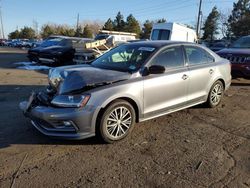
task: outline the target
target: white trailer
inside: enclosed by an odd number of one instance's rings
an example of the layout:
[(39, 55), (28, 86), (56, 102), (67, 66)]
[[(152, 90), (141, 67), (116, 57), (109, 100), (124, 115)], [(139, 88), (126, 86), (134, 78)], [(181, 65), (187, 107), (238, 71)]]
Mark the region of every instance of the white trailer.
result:
[(151, 32), (150, 39), (153, 40), (165, 40), (180, 41), (193, 42), (197, 42), (197, 38), (196, 33), (194, 30), (189, 28), (184, 25), (179, 24), (172, 22), (174, 23), (160, 23), (154, 24)]

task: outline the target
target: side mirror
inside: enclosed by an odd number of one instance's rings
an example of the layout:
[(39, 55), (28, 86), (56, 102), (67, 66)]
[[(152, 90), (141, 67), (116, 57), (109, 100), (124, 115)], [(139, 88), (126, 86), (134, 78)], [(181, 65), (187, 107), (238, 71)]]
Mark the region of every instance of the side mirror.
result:
[(165, 67), (160, 65), (153, 65), (149, 67), (148, 72), (150, 74), (161, 74), (165, 72)]

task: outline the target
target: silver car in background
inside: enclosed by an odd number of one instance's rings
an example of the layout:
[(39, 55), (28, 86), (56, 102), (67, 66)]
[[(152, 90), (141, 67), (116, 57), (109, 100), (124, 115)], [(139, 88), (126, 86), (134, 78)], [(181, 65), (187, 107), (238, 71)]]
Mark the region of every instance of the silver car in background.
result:
[(140, 122), (164, 115), (202, 103), (206, 103), (208, 107), (215, 107), (220, 104), (224, 91), (228, 89), (231, 83), (231, 67), (229, 61), (220, 57), (210, 50), (197, 44), (168, 41), (144, 41), (125, 44), (115, 48), (98, 58), (90, 65), (65, 66), (51, 70), (49, 74), (49, 85), (46, 92), (33, 93), (28, 101), (21, 102), (20, 107), (23, 111), (25, 115), (31, 119), (31, 123), (42, 133), (49, 136), (58, 137), (68, 139), (81, 139), (98, 135), (106, 142), (111, 143), (122, 139), (128, 135), (132, 130), (136, 122)]

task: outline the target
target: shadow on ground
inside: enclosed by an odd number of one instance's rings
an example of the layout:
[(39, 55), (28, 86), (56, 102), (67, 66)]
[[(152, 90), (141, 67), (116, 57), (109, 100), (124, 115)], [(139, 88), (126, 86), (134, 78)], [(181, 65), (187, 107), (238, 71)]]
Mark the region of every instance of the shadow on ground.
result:
[(67, 145), (76, 145), (81, 144), (81, 145), (85, 144), (88, 145), (99, 144), (103, 143), (97, 138), (93, 138), (77, 141), (71, 141), (55, 139), (45, 136), (40, 133), (34, 128), (32, 126), (29, 119), (25, 118), (22, 112), (19, 108), (19, 103), (22, 101), (27, 100), (29, 96), (32, 91), (43, 91), (47, 86), (38, 86), (30, 85), (32, 86), (22, 85), (0, 85), (0, 106), (1, 104), (0, 112), (1, 116), (0, 117), (0, 148), (4, 148), (14, 144), (31, 144), (38, 145), (36, 144)]

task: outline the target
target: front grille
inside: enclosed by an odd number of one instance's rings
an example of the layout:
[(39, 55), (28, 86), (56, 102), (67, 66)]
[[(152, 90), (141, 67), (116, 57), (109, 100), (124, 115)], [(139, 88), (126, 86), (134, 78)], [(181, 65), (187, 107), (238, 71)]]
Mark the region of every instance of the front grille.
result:
[(222, 55), (223, 58), (227, 59), (232, 63), (245, 63), (246, 59), (246, 57), (238, 56), (230, 56)]
[(40, 53), (39, 56), (43, 58), (51, 58), (51, 60), (53, 56), (51, 54), (47, 53)]

